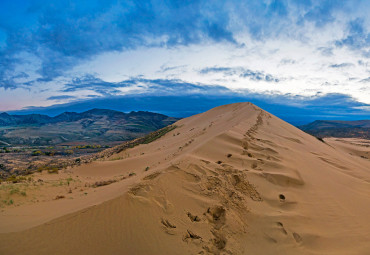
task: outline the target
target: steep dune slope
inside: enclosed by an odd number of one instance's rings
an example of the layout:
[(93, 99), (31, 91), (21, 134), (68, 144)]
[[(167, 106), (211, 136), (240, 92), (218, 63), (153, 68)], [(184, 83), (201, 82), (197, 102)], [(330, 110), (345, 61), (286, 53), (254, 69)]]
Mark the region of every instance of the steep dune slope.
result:
[[(81, 199), (51, 202), (49, 211), (37, 210), (42, 204), (10, 209), (0, 216), (0, 226), (7, 226), (5, 233), (0, 234), (0, 254), (370, 254), (370, 160), (351, 155), (328, 144), (322, 142), (249, 103), (241, 103), (222, 106), (177, 122), (177, 128), (155, 142), (127, 150), (118, 155), (120, 160), (97, 162), (71, 170), (73, 174), (82, 178), (107, 177), (134, 171), (138, 175), (99, 189), (81, 209)], [(23, 219), (31, 207), (37, 221)], [(11, 232), (10, 223), (22, 222), (22, 226), (17, 227), (18, 232)]]

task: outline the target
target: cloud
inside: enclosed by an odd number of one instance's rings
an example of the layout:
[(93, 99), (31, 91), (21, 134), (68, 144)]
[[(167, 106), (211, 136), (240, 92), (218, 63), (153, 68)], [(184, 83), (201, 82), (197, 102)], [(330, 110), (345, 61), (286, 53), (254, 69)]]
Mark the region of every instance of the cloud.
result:
[(228, 76), (234, 75), (238, 72), (240, 72), (244, 69), (241, 68), (227, 67), (207, 67), (202, 69), (198, 72), (201, 74), (218, 73), (222, 73)]
[(158, 72), (163, 73), (167, 73), (165, 72), (176, 70), (180, 70), (180, 71), (188, 66), (184, 65), (176, 66), (171, 66), (163, 65), (160, 67), (160, 71)]
[(113, 83), (104, 81), (92, 75), (86, 75), (81, 77), (72, 79), (73, 80), (69, 83), (65, 84), (63, 90), (62, 88), (61, 92), (69, 92), (67, 93), (74, 92), (84, 90), (94, 91), (95, 92), (105, 96), (113, 95), (120, 92), (117, 88), (125, 86), (124, 84)]
[(268, 82), (279, 82), (279, 78), (272, 76), (274, 75), (268, 74), (263, 73), (265, 72), (257, 71), (253, 71), (248, 69), (244, 71), (240, 76), (245, 78), (247, 77), (252, 80), (258, 81), (262, 80)]
[(278, 78), (271, 74), (267, 74), (261, 71), (255, 71), (248, 69), (247, 69), (240, 67), (208, 67), (200, 70), (199, 73), (202, 74), (217, 73), (221, 73), (225, 76), (229, 76), (236, 75), (243, 78), (249, 78), (250, 80), (257, 81), (275, 82), (279, 82), (279, 78)]
[(370, 83), (370, 77), (360, 80), (360, 82), (365, 83)]
[(333, 64), (328, 67), (335, 68), (345, 68), (354, 66), (354, 64), (350, 63), (343, 63), (339, 64)]
[[(40, 66), (36, 71), (39, 77), (37, 82), (46, 82), (62, 75), (67, 70), (82, 61), (104, 52), (119, 51), (135, 48), (141, 46), (163, 46), (188, 45), (206, 40), (236, 43), (232, 33), (228, 28), (228, 13), (215, 9), (207, 10), (209, 5), (198, 1), (177, 2), (147, 1), (95, 1), (66, 2), (57, 0), (48, 2), (40, 1), (19, 1), (14, 5), (4, 4), (0, 13), (3, 17), (0, 21), (0, 27), (6, 35), (7, 41), (5, 48), (0, 51), (1, 62), (0, 69), (0, 86), (11, 88), (17, 87), (13, 75), (21, 61), (15, 55), (21, 51), (32, 54), (34, 58), (40, 61)], [(5, 12), (14, 13), (13, 17), (8, 16)], [(23, 7), (18, 9), (18, 5)]]
[(333, 56), (333, 48), (331, 47), (318, 47), (317, 50), (324, 56), (328, 57)]
[(292, 59), (285, 58), (281, 60), (280, 63), (282, 65), (292, 65), (296, 63), (297, 63), (297, 61)]
[[(33, 1), (16, 0), (12, 1), (1, 1), (0, 6), (0, 86), (4, 88), (35, 86), (39, 83), (52, 81), (64, 75), (72, 68), (81, 63), (92, 59), (98, 55), (109, 52), (119, 52), (144, 47), (163, 47), (170, 48), (208, 43), (224, 43), (243, 48), (244, 42), (241, 38), (250, 37), (257, 41), (263, 41), (280, 37), (304, 42), (312, 23), (318, 29), (338, 21), (338, 13), (354, 6), (360, 6), (361, 1), (351, 1), (347, 3), (329, 0), (317, 1), (284, 0), (262, 1), (213, 1), (211, 5), (206, 1), (161, 1), (157, 0), (145, 1), (123, 1), (113, 0), (69, 1), (59, 0), (47, 1), (37, 0)], [(337, 45), (347, 45), (352, 48), (365, 47), (369, 44), (369, 35), (361, 18), (355, 19), (349, 24), (347, 37), (336, 40)], [(35, 63), (32, 70), (27, 70), (28, 78), (21, 80), (16, 78), (27, 59)], [(20, 57), (20, 53), (28, 54), (28, 57)], [(251, 77), (259, 79), (259, 75)], [(271, 80), (269, 75), (265, 81)]]
[(118, 82), (107, 82), (91, 75), (87, 75), (82, 77), (73, 79), (71, 83), (67, 83), (61, 92), (74, 92), (83, 90), (87, 90), (98, 93), (102, 96), (109, 96), (127, 94), (146, 95), (157, 94), (169, 96), (170, 95), (177, 95), (180, 93), (183, 95), (198, 93), (199, 94), (206, 94), (211, 95), (231, 93), (231, 90), (225, 87), (216, 85), (195, 84), (176, 79), (148, 79), (137, 77), (132, 78)]
[(53, 100), (57, 101), (69, 99), (73, 99), (77, 98), (75, 96), (65, 95), (61, 95), (59, 96), (52, 96), (47, 98), (47, 100)]
[(347, 35), (343, 39), (339, 40), (336, 41), (336, 45), (339, 47), (347, 46), (348, 47), (355, 50), (363, 50), (363, 54), (367, 55), (370, 52), (366, 50), (369, 47), (370, 43), (370, 35), (369, 31), (367, 31), (366, 27), (364, 24), (364, 19), (362, 18), (356, 18), (348, 23), (347, 28)]

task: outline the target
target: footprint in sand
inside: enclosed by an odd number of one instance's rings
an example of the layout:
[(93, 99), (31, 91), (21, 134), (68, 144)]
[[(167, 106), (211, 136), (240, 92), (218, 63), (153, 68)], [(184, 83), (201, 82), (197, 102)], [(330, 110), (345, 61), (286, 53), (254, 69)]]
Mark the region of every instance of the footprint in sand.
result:
[(256, 162), (253, 162), (251, 167), (254, 169), (256, 169), (258, 165)]
[(192, 222), (199, 222), (201, 220), (198, 216), (194, 215), (193, 215), (189, 212), (188, 211), (187, 215)]
[(176, 226), (175, 225), (170, 223), (168, 220), (162, 219), (161, 222), (165, 227), (170, 228), (176, 228)]
[(205, 214), (208, 218), (209, 221), (213, 224), (214, 224), (215, 229), (219, 229), (225, 224), (226, 220), (226, 210), (221, 206), (213, 206), (215, 207), (208, 208), (207, 212)]
[(294, 232), (293, 235), (294, 238), (297, 243), (301, 243), (302, 241), (302, 237), (298, 234)]
[(202, 237), (196, 234), (190, 230), (187, 230), (187, 234), (186, 232), (185, 235), (183, 237), (183, 241), (185, 242), (190, 241), (188, 240), (202, 242)]
[(161, 222), (164, 227), (166, 233), (170, 235), (174, 235), (176, 234), (175, 232), (176, 226), (168, 221), (169, 220), (163, 219), (162, 218)]
[(284, 227), (282, 222), (277, 222), (277, 224), (280, 230), (286, 235), (288, 234), (285, 228)]

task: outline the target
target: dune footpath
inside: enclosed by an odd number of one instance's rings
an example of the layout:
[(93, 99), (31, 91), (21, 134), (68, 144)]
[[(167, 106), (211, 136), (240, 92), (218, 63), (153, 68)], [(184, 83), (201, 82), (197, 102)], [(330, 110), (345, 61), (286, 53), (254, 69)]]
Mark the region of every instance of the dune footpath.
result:
[[(370, 160), (367, 156), (370, 147), (328, 138), (324, 143), (250, 103), (239, 103), (218, 107), (197, 115), (175, 122), (176, 128), (157, 140), (125, 150), (106, 159), (66, 170), (57, 175), (36, 174), (35, 178), (44, 184), (28, 190), (27, 197), (20, 197), (22, 204), (2, 208), (0, 214), (0, 254), (193, 254), (370, 254)], [(108, 182), (101, 186), (96, 184), (103, 181)]]

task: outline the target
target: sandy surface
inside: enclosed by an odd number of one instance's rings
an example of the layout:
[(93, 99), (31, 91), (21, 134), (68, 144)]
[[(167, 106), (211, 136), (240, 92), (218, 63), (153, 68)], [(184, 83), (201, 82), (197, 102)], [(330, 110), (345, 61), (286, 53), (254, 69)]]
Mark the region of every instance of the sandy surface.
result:
[[(124, 151), (105, 160), (66, 170), (57, 174), (40, 173), (36, 175), (27, 183), (0, 185), (0, 197), (5, 201), (0, 209), (0, 254), (347, 254), (370, 254), (370, 168), (368, 141), (329, 138), (324, 143), (249, 103), (243, 103), (217, 107), (207, 112), (176, 122), (177, 128), (156, 141)], [(97, 187), (96, 182), (113, 181), (111, 184)]]

